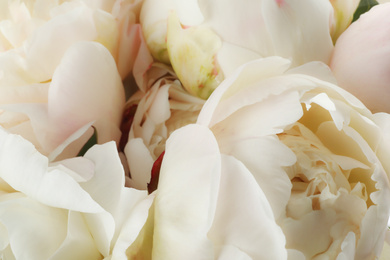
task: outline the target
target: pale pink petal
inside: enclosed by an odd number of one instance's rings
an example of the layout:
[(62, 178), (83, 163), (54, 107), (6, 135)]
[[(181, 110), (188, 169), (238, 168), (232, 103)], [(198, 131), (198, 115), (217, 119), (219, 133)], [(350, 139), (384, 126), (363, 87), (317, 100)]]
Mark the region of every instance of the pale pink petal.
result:
[(31, 74), (38, 82), (49, 80), (67, 49), (75, 42), (85, 40), (94, 40), (97, 36), (97, 32), (94, 23), (92, 10), (83, 4), (79, 4), (77, 7), (73, 5), (70, 10), (66, 9), (67, 3), (57, 10), (58, 13), (62, 9), (60, 13), (35, 31), (34, 35), (28, 43), (26, 48), (27, 60), (30, 66)]
[(148, 87), (147, 82), (146, 73), (151, 67), (153, 62), (153, 58), (145, 42), (140, 26), (136, 25), (135, 25), (131, 27), (131, 34), (135, 34), (135, 36), (134, 37), (138, 35), (140, 42), (138, 49), (138, 52), (135, 59), (134, 64), (133, 71), (133, 75), (137, 84), (142, 92), (146, 92)]
[[(106, 123), (108, 128), (119, 127), (124, 105), (124, 90), (113, 58), (107, 49), (98, 43), (90, 42), (78, 42), (70, 47), (65, 54), (55, 72), (49, 90), (49, 98), (48, 107), (50, 127), (54, 129), (57, 145), (63, 141), (71, 134), (89, 122), (101, 120)], [(99, 127), (96, 132), (104, 131), (104, 129), (100, 130)], [(118, 136), (112, 136), (113, 139)]]
[(390, 77), (388, 72), (390, 67), (390, 59), (384, 58), (390, 56), (390, 3), (374, 6), (369, 12), (364, 14), (355, 22), (351, 24), (345, 32), (341, 35), (337, 41), (330, 65), (340, 86), (355, 95), (373, 112), (390, 112), (390, 108), (388, 100), (390, 99), (390, 93), (389, 89)]
[(120, 26), (117, 60), (119, 74), (123, 80), (133, 69), (134, 63), (135, 61), (141, 45), (141, 38), (142, 36), (140, 32), (140, 25), (135, 23), (135, 19), (134, 14), (129, 13), (121, 22), (119, 26)]

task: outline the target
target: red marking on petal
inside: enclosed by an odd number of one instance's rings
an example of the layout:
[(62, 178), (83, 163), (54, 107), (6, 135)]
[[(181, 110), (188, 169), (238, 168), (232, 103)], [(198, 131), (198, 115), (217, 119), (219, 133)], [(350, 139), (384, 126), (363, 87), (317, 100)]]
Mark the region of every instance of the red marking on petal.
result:
[(285, 2), (283, 1), (285, 0), (275, 0), (278, 6), (281, 7), (283, 6)]
[(119, 150), (123, 152), (126, 145), (128, 141), (128, 138), (131, 127), (137, 108), (138, 105), (137, 104), (133, 104), (124, 111), (121, 124), (120, 129), (122, 133), (121, 138), (119, 144)]
[(160, 171), (165, 151), (160, 154), (160, 155), (154, 163), (151, 172), (151, 177), (150, 181), (147, 186), (148, 190), (149, 195), (150, 194), (158, 188), (158, 184), (160, 173)]
[(213, 64), (212, 62), (213, 66), (213, 69), (212, 73), (215, 77), (216, 76), (218, 75), (217, 63), (217, 59), (215, 55), (213, 58)]

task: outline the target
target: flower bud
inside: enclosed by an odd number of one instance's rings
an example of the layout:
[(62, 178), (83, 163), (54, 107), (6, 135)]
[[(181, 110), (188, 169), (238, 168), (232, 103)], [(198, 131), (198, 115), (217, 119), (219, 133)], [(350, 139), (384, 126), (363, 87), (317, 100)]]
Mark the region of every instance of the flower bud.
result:
[(381, 4), (374, 7), (368, 12), (364, 14), (355, 22), (341, 35), (336, 44), (330, 66), (340, 86), (357, 96), (372, 112), (390, 112), (390, 103), (388, 102), (390, 98), (390, 76), (389, 72), (390, 68), (390, 4)]
[(213, 31), (206, 27), (200, 26), (192, 27), (183, 29), (178, 18), (174, 12), (168, 17), (167, 47), (170, 61), (178, 77), (187, 91), (196, 96), (207, 99), (213, 91), (220, 83), (224, 79), (215, 61), (215, 57), (222, 44), (220, 39)]

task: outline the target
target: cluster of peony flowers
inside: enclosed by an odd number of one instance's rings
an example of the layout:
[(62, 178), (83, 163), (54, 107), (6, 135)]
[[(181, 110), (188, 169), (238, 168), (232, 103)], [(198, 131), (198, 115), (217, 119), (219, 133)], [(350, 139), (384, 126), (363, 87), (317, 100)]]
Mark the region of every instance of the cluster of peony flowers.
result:
[(390, 258), (390, 75), (390, 4), (385, 1), (327, 0), (111, 0), (0, 0), (0, 259), (60, 259), (160, 259), (279, 260), (330, 259), (385, 260)]

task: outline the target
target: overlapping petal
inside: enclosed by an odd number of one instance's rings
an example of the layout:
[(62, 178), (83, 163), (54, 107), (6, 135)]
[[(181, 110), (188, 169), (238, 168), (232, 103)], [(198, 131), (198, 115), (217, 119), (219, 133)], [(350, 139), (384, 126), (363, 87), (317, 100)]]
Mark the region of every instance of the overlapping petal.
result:
[[(114, 142), (96, 146), (89, 150), (85, 157), (73, 158), (53, 164), (49, 164), (48, 158), (38, 152), (31, 143), (19, 136), (10, 134), (1, 128), (0, 132), (1, 144), (1, 159), (0, 164), (1, 172), (0, 221), (3, 232), (1, 238), (1, 253), (3, 257), (9, 255), (18, 259), (62, 259), (67, 257), (100, 259), (110, 256), (121, 231), (122, 226), (137, 204), (146, 198), (146, 192), (125, 188), (124, 172)], [(142, 227), (142, 222), (137, 225)]]

